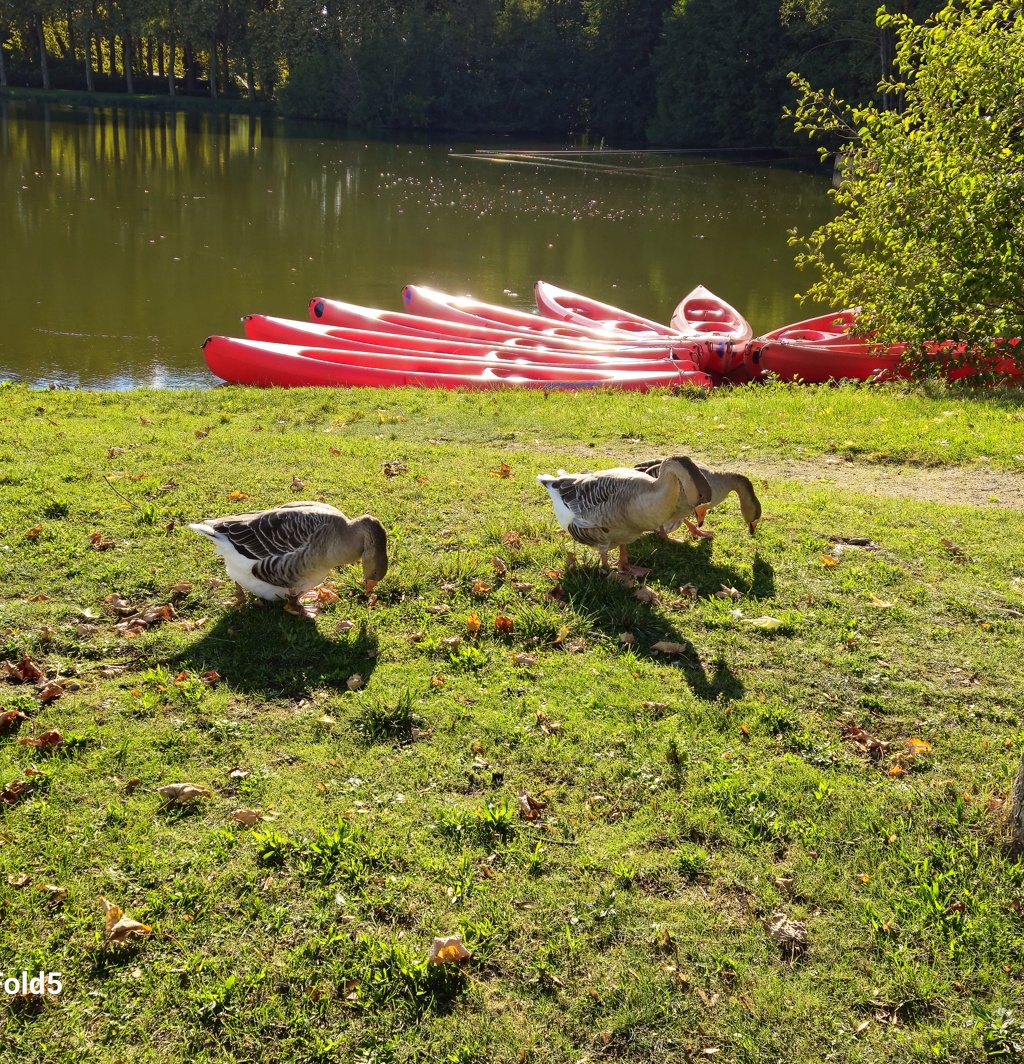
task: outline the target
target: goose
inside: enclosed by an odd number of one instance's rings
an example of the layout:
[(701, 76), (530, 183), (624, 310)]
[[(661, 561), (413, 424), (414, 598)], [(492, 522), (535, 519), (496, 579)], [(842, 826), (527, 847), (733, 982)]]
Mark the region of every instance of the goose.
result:
[[(756, 533), (756, 528), (761, 516), (761, 506), (749, 478), (737, 472), (715, 472), (695, 462), (698, 469), (711, 487), (711, 502), (688, 505), (689, 501), (681, 496), (679, 506), (672, 518), (659, 529), (659, 534), (666, 537), (681, 524), (685, 524), (693, 538), (712, 538), (714, 533), (702, 530), (707, 510), (721, 503), (729, 493), (735, 491), (738, 497), (742, 516), (752, 536)], [(657, 477), (662, 460), (658, 459), (638, 464), (635, 469), (652, 477)], [(688, 519), (692, 513), (697, 519), (695, 524)]]
[(224, 557), (227, 573), (235, 582), (238, 604), (246, 602), (246, 591), (267, 601), (286, 599), (285, 610), (312, 618), (317, 610), (299, 603), (300, 596), (323, 583), (332, 568), (361, 561), (367, 594), (387, 572), (386, 532), (379, 520), (368, 514), (351, 520), (334, 507), (319, 501), (290, 502), (272, 509), (190, 523), (190, 528), (211, 540), (217, 553)]
[(680, 498), (686, 498), (688, 507), (709, 503), (711, 498), (710, 486), (693, 461), (685, 456), (664, 459), (654, 477), (633, 468), (618, 468), (578, 474), (538, 475), (537, 480), (549, 492), (559, 525), (579, 542), (596, 548), (600, 552), (602, 569), (609, 570), (608, 552), (614, 545), (619, 547), (618, 571), (641, 576), (650, 570), (628, 564), (627, 545), (646, 532), (655, 530), (671, 520), (679, 505)]

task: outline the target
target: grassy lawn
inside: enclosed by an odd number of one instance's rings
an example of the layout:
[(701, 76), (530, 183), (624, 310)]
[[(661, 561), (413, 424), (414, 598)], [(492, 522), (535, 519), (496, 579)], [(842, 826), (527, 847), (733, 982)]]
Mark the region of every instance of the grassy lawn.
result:
[[(62, 972), (59, 997), (0, 997), (0, 1058), (26, 1062), (133, 1061), (571, 1062), (582, 1061), (977, 1061), (1024, 1052), (1024, 866), (1003, 845), (1000, 804), (1023, 752), (1024, 513), (850, 493), (822, 483), (757, 480), (765, 517), (752, 540), (732, 499), (708, 517), (714, 541), (638, 540), (630, 559), (653, 567), (646, 597), (600, 576), (593, 553), (562, 535), (536, 473), (608, 466), (676, 452), (742, 471), (745, 459), (843, 455), (877, 463), (1024, 470), (1024, 415), (1019, 394), (976, 398), (884, 388), (749, 388), (698, 398), (580, 393), (483, 395), (394, 391), (36, 392), (0, 387), (0, 661), (0, 714), (15, 709), (0, 743), (0, 971)], [(373, 511), (388, 528), (392, 568), (369, 601), (355, 569), (336, 574), (334, 600), (312, 624), (275, 606), (231, 608), (222, 564), (186, 521), (320, 497), (351, 515)], [(460, 934), (472, 957), (459, 965), (427, 963), (433, 937)], [(150, 930), (108, 942), (101, 896)], [(164, 801), (157, 788), (188, 781), (209, 792), (184, 806)], [(39, 748), (26, 742), (56, 729), (63, 741)], [(250, 827), (232, 817), (236, 810), (260, 811)], [(132, 612), (148, 622), (129, 636)]]

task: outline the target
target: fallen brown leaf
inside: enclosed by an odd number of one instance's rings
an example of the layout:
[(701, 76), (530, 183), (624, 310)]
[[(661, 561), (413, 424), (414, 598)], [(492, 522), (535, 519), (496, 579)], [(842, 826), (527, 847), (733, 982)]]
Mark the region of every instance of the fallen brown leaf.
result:
[(503, 560), (496, 556), (494, 556), (491, 561), (492, 567), (498, 576), (504, 576), (508, 570), (507, 564)]
[(90, 534), (89, 539), (90, 545), (93, 550), (99, 551), (111, 549), (115, 547), (115, 543), (112, 539), (104, 537), (100, 531), (95, 531)]
[(489, 476), (504, 479), (506, 479), (512, 476), (512, 471), (511, 466), (504, 462), (501, 462), (499, 470), (487, 472)]
[(522, 546), (522, 539), (520, 534), (516, 531), (508, 531), (503, 535), (502, 540), (503, 544), (513, 550), (519, 550)]
[(472, 593), (478, 595), (487, 595), (492, 589), (492, 585), (488, 584), (482, 578), (477, 578), (474, 582), (471, 588)]
[(231, 814), (231, 819), (247, 827), (251, 827), (258, 823), (262, 818), (262, 811), (251, 809), (236, 809)]
[(19, 726), (21, 721), (27, 719), (24, 713), (15, 709), (0, 712), (0, 734), (14, 730)]
[(481, 627), (481, 620), (476, 612), (471, 612), (467, 618), (465, 624), (466, 630), (469, 635), (475, 636), (479, 631)]
[(193, 783), (176, 783), (166, 785), (157, 789), (157, 793), (161, 795), (168, 804), (186, 805), (200, 797), (212, 797), (212, 792), (208, 789)]
[(683, 644), (669, 641), (659, 641), (652, 645), (651, 650), (672, 654), (684, 654), (688, 653), (690, 648)]
[(532, 666), (537, 664), (538, 659), (538, 655), (531, 653), (521, 652), (513, 654), (513, 661), (516, 665), (527, 666)]
[(26, 745), (37, 748), (49, 748), (58, 745), (63, 741), (63, 737), (60, 731), (56, 730), (50, 730), (33, 737), (22, 737), (18, 739), (19, 744)]
[(364, 679), (360, 673), (354, 673), (347, 679), (346, 684), (348, 690), (352, 691), (356, 691), (360, 689), (364, 686)]
[(41, 685), (37, 691), (36, 696), (40, 702), (45, 704), (55, 700), (63, 696), (64, 692), (64, 684), (58, 681), (51, 681)]
[(512, 635), (514, 628), (514, 622), (512, 618), (503, 615), (499, 613), (496, 617), (494, 623), (495, 631), (502, 635), (508, 636)]
[(116, 944), (124, 944), (131, 935), (142, 937), (146, 935), (152, 930), (150, 926), (124, 916), (120, 907), (110, 902), (102, 896), (99, 898), (104, 910), (104, 928), (107, 934), (107, 941)]
[(472, 955), (462, 942), (460, 934), (446, 937), (434, 937), (428, 958), (428, 962), (432, 964), (457, 963), (469, 959)]
[(659, 605), (661, 601), (657, 593), (645, 585), (641, 585), (634, 590), (633, 597), (640, 601), (655, 605)]
[(43, 531), (43, 527), (40, 523), (26, 530), (24, 535), (29, 538), (37, 538)]
[(234, 489), (227, 494), (227, 499), (230, 501), (241, 501), (249, 498), (249, 494), (236, 489)]

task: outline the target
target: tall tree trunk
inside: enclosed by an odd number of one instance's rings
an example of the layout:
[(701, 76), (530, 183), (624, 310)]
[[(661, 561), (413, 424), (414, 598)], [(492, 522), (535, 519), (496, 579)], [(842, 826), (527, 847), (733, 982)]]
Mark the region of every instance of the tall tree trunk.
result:
[(94, 92), (93, 57), (93, 34), (91, 29), (85, 30), (85, 65), (86, 87), (88, 92)]
[(217, 90), (218, 61), (216, 40), (213, 42), (209, 50), (209, 80), (210, 96), (212, 100), (216, 100), (218, 95)]
[(50, 90), (50, 80), (46, 48), (42, 15), (37, 12), (34, 17), (36, 30), (40, 52), (40, 60), (43, 86), (44, 90)]
[(184, 46), (184, 60), (186, 79), (186, 92), (191, 93), (195, 91), (196, 71), (195, 53), (191, 41), (187, 40)]
[(110, 35), (108, 43), (107, 74), (112, 77), (116, 75), (116, 36)]
[(135, 92), (133, 72), (132, 68), (133, 64), (133, 41), (129, 24), (126, 34), (122, 37), (123, 56), (122, 54), (127, 93), (133, 96)]
[(156, 48), (157, 62), (157, 76), (162, 81), (165, 76), (165, 65), (164, 44), (162, 39), (158, 39)]
[(146, 50), (146, 64), (147, 76), (153, 78), (154, 68), (153, 56), (154, 48), (154, 43), (151, 37), (145, 38)]
[(8, 83), (3, 50), (3, 37), (0, 35), (0, 87), (7, 87)]
[(247, 92), (248, 101), (252, 104), (256, 102), (254, 75), (254, 66), (251, 54), (247, 53), (245, 58), (246, 66)]
[(176, 51), (177, 47), (174, 35), (172, 33), (168, 47), (168, 66), (167, 70), (168, 92), (168, 96), (175, 96), (175, 90)]

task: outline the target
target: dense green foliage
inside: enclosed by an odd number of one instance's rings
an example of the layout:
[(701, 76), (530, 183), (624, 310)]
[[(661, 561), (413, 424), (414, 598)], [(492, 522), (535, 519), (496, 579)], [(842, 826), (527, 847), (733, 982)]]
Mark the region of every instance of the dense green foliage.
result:
[(0, 0), (0, 84), (239, 98), (298, 117), (346, 119), (363, 128), (586, 135), (627, 146), (648, 143), (697, 147), (780, 145), (794, 138), (778, 116), (794, 96), (785, 74), (795, 68), (859, 97), (872, 93), (887, 36), (873, 24), (874, 0), (757, 0), (738, 9), (723, 0), (406, 0), (366, 4), (347, 0), (163, 0)]
[(969, 0), (953, 3), (921, 25), (904, 16), (879, 15), (880, 26), (895, 30), (897, 77), (882, 84), (882, 92), (901, 101), (897, 111), (874, 105), (847, 107), (835, 92), (815, 91), (805, 79), (793, 77), (802, 97), (794, 116), (798, 129), (846, 139), (843, 184), (833, 192), (839, 211), (836, 217), (810, 235), (794, 240), (803, 247), (801, 262), (821, 271), (807, 295), (834, 305), (862, 305), (865, 323), (884, 341), (903, 341), (920, 350), (922, 363), (941, 361), (947, 354), (926, 350), (927, 340), (953, 338), (981, 356), (994, 350), (997, 337), (1019, 336), (1024, 330), (1024, 296), (1020, 286), (1021, 234), (1024, 229), (1024, 154), (1021, 71), (1024, 66), (1024, 18), (1019, 5)]

